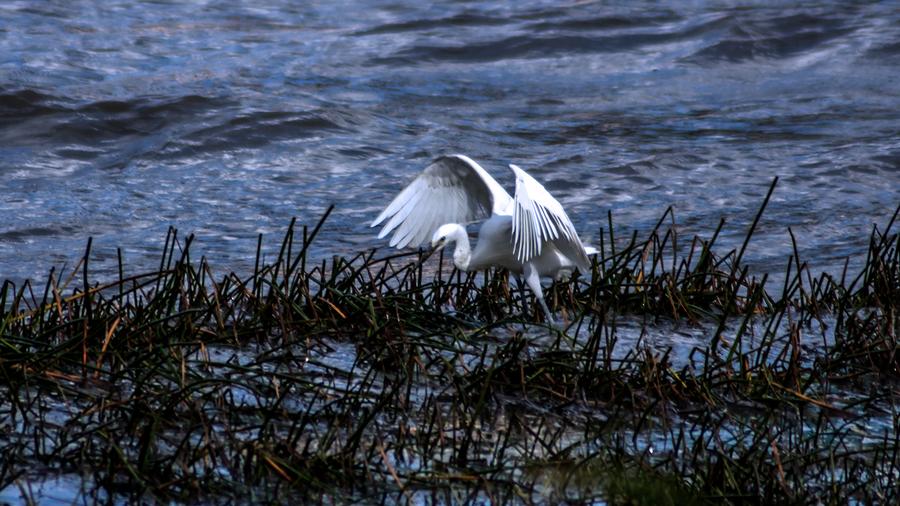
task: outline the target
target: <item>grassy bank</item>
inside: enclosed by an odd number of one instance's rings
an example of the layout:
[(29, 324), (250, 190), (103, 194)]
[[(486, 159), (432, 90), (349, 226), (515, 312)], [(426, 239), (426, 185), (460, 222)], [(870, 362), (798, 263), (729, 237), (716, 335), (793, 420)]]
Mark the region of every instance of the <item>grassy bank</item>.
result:
[[(599, 499), (628, 504), (797, 503), (897, 502), (900, 449), (897, 412), (900, 245), (895, 216), (872, 232), (859, 275), (813, 275), (798, 254), (785, 259), (784, 282), (774, 287), (742, 262), (757, 222), (747, 226), (743, 248), (721, 252), (715, 243), (725, 223), (703, 238), (679, 239), (668, 210), (649, 234), (614, 238), (612, 220), (602, 233), (592, 272), (553, 284), (547, 300), (564, 325), (547, 326), (533, 301), (501, 272), (456, 273), (441, 255), (368, 253), (312, 264), (309, 251), (328, 214), (311, 228), (289, 225), (275, 261), (265, 262), (259, 253), (253, 273), (218, 275), (205, 259), (191, 257), (191, 239), (170, 231), (156, 271), (126, 276), (102, 285), (91, 282), (90, 242), (80, 265), (67, 275), (53, 273), (41, 286), (3, 284), (0, 296), (0, 490), (35, 498), (33, 483), (63, 477), (76, 497), (100, 500), (252, 501), (485, 502), (587, 502)], [(651, 339), (662, 328), (695, 336), (682, 344)]]

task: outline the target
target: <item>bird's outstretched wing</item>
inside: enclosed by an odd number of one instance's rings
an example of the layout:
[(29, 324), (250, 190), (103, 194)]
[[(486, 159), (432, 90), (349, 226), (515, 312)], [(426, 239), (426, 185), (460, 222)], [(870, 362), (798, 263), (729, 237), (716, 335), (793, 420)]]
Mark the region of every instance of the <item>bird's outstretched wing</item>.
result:
[(440, 156), (433, 162), (401, 192), (373, 222), (372, 228), (390, 217), (377, 237), (382, 238), (395, 230), (389, 244), (400, 248), (410, 245), (415, 247), (430, 239), (435, 230), (443, 224), (452, 223), (463, 224), (488, 217), (493, 213), (508, 212), (513, 199), (484, 169), (471, 159), (463, 155)]
[(512, 229), (513, 251), (519, 261), (523, 263), (541, 254), (542, 249), (546, 243), (550, 242), (573, 262), (581, 271), (589, 271), (590, 263), (582, 243), (571, 221), (558, 201), (537, 181), (516, 165), (509, 165), (516, 176), (515, 202), (512, 221)]

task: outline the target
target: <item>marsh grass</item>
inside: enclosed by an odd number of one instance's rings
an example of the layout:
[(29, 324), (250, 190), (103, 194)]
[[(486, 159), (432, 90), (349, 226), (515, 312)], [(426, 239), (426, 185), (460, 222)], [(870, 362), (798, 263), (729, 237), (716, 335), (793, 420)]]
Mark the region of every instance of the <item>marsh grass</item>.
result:
[[(80, 264), (67, 275), (52, 271), (43, 286), (2, 284), (0, 299), (0, 490), (35, 499), (32, 485), (52, 477), (75, 477), (74, 499), (94, 501), (278, 502), (295, 501), (580, 503), (598, 500), (629, 504), (774, 503), (896, 503), (898, 499), (898, 309), (900, 305), (900, 238), (895, 230), (896, 212), (884, 228), (873, 228), (862, 270), (855, 276), (813, 275), (795, 250), (785, 262), (784, 284), (775, 288), (742, 261), (771, 190), (738, 250), (717, 253), (724, 221), (705, 239), (680, 240), (671, 208), (645, 237), (615, 238), (611, 214), (591, 271), (554, 284), (547, 299), (566, 324), (546, 326), (529, 293), (510, 285), (504, 272), (470, 274), (454, 271), (443, 257), (422, 252), (380, 256), (375, 251), (314, 263), (310, 250), (331, 209), (312, 228), (290, 223), (273, 262), (263, 261), (261, 235), (253, 273), (217, 275), (206, 259), (191, 257), (192, 237), (169, 230), (157, 270), (127, 277), (120, 253), (118, 279), (100, 284), (90, 278), (90, 240)], [(647, 344), (647, 336), (662, 319), (705, 335), (688, 349)], [(624, 320), (637, 317), (647, 322), (638, 337), (626, 339)]]

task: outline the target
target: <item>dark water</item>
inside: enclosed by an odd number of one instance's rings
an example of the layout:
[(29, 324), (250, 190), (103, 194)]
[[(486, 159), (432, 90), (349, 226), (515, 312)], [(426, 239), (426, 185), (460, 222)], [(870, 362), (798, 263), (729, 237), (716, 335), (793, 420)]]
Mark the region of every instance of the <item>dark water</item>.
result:
[(760, 268), (781, 270), (791, 249), (787, 226), (794, 229), (806, 260), (826, 270), (863, 251), (872, 223), (884, 223), (900, 201), (900, 8), (897, 3), (812, 2), (793, 7), (775, 3), (629, 2), (616, 6), (586, 2), (445, 3), (287, 2), (165, 1), (77, 1), (2, 2), (0, 9), (0, 278), (43, 278), (51, 266), (72, 265), (93, 235), (96, 268), (112, 273), (116, 247), (122, 247), (129, 270), (147, 269), (156, 264), (168, 226), (197, 234), (199, 248), (221, 269), (246, 269), (253, 259), (257, 233), (268, 233), (272, 250), (291, 217), (313, 224), (330, 203), (337, 207), (317, 246), (316, 255), (349, 254), (379, 244), (367, 225), (388, 200), (434, 156), (449, 152), (468, 153), (509, 185), (507, 163), (516, 162), (545, 184), (562, 201), (585, 239), (596, 239), (610, 209), (621, 229), (649, 229), (671, 204), (684, 234), (711, 233), (722, 216), (730, 222), (725, 242), (733, 247), (756, 211), (774, 175), (782, 178), (749, 256)]

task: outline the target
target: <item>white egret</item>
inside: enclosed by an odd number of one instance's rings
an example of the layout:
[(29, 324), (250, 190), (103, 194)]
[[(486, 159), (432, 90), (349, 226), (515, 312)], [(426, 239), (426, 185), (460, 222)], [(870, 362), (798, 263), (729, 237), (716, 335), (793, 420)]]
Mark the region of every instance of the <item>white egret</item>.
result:
[[(577, 268), (584, 272), (591, 270), (588, 255), (597, 251), (583, 245), (572, 223), (559, 202), (539, 183), (516, 165), (509, 165), (516, 177), (515, 198), (511, 197), (479, 164), (465, 155), (440, 156), (395, 197), (370, 226), (375, 226), (388, 219), (377, 237), (382, 238), (395, 230), (389, 244), (398, 248), (409, 246), (417, 247), (430, 237), (432, 246), (437, 248), (455, 242), (453, 260), (456, 267), (464, 271), (482, 270), (490, 266), (502, 267), (517, 275), (521, 275), (534, 293), (549, 321), (553, 319), (544, 299), (540, 277), (558, 278)], [(465, 224), (486, 219), (481, 226), (475, 248), (471, 248)]]

